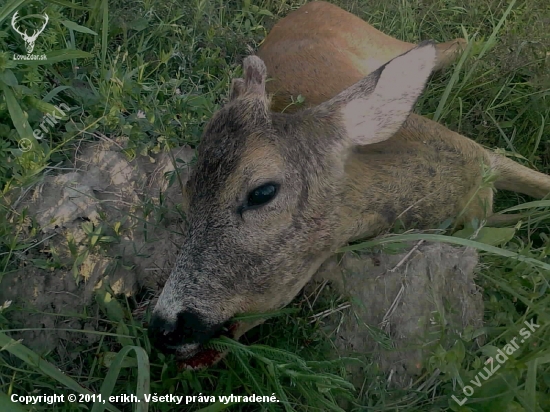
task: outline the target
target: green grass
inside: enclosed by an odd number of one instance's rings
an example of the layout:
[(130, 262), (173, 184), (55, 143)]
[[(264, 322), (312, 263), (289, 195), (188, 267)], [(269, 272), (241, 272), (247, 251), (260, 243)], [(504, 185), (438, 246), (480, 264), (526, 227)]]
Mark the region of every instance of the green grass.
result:
[[(132, 300), (117, 299), (82, 317), (97, 322), (97, 340), (89, 346), (66, 347), (71, 356), (61, 358), (57, 352), (40, 356), (8, 338), (6, 332), (19, 327), (10, 321), (16, 305), (0, 309), (0, 411), (84, 411), (83, 403), (26, 406), (10, 403), (7, 395), (72, 394), (173, 394), (191, 396), (274, 394), (281, 402), (262, 404), (266, 410), (339, 411), (335, 398), (345, 395), (368, 411), (550, 411), (550, 323), (548, 210), (549, 201), (524, 206), (534, 217), (497, 247), (485, 241), (430, 235), (425, 239), (465, 244), (478, 248), (482, 256), (477, 279), (484, 289), (485, 321), (486, 345), (478, 351), (471, 336), (457, 340), (454, 346), (438, 349), (429, 360), (430, 371), (442, 371), (430, 385), (406, 392), (387, 388), (384, 376), (365, 359), (365, 387), (355, 392), (344, 379), (343, 366), (357, 359), (325, 360), (331, 346), (318, 324), (309, 322), (309, 316), (338, 304), (329, 296), (310, 309), (303, 295), (267, 323), (254, 329), (239, 343), (220, 339), (212, 344), (231, 350), (228, 359), (217, 366), (200, 372), (178, 371), (173, 360), (151, 349), (142, 325), (131, 316)], [(129, 137), (128, 157), (157, 152), (185, 143), (196, 146), (205, 122), (225, 100), (230, 79), (240, 74), (240, 64), (249, 46), (255, 50), (274, 20), (301, 4), (296, 1), (253, 0), (229, 2), (220, 0), (105, 1), (47, 1), (43, 3), (9, 0), (0, 7), (0, 185), (3, 195), (0, 201), (0, 279), (20, 266), (19, 252), (32, 247), (36, 231), (27, 231), (28, 216), (16, 214), (8, 194), (39, 182), (44, 173), (74, 157), (75, 147), (98, 138), (97, 134)], [(543, 0), (509, 2), (492, 0), (348, 0), (334, 2), (362, 17), (381, 30), (400, 39), (415, 43), (428, 38), (443, 41), (466, 36), (473, 44), (460, 64), (433, 79), (418, 106), (418, 111), (491, 148), (496, 148), (523, 164), (550, 175), (550, 4)], [(475, 401), (460, 408), (451, 398), (484, 367), (483, 360), (518, 334), (524, 322), (534, 316), (543, 327), (496, 376), (475, 392)], [(47, 53), (51, 64), (11, 62), (12, 52), (23, 53), (23, 43), (10, 27), (11, 14), (23, 6), (26, 14), (48, 12), (50, 23), (35, 45), (35, 54)], [(171, 403), (114, 406), (86, 403), (91, 411), (260, 410), (257, 404), (226, 405), (196, 402), (178, 407)], [(30, 125), (39, 124), (44, 112), (62, 103), (76, 108), (40, 141), (35, 143)], [(498, 193), (496, 207), (497, 211), (530, 201), (518, 194)], [(402, 235), (368, 242), (361, 247), (380, 247), (383, 243), (422, 239), (416, 235)], [(23, 153), (17, 146), (22, 137), (34, 142), (34, 150)], [(52, 257), (45, 257), (43, 265), (56, 265)]]

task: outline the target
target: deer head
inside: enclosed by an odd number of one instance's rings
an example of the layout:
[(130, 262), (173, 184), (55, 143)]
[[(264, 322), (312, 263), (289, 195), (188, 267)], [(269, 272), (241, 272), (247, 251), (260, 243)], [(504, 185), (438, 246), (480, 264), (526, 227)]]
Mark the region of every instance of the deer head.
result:
[(208, 365), (220, 358), (220, 353), (208, 352), (201, 346), (212, 337), (227, 333), (236, 339), (253, 326), (242, 322), (232, 323), (231, 318), (236, 314), (266, 312), (283, 307), (293, 299), (325, 260), (348, 239), (342, 224), (346, 162), (357, 147), (381, 142), (391, 137), (406, 120), (436, 64), (436, 51), (433, 43), (426, 43), (394, 59), (322, 105), (293, 115), (270, 113), (266, 90), (266, 67), (260, 58), (251, 55), (244, 60), (244, 78), (234, 80), (229, 103), (214, 115), (206, 128), (198, 150), (197, 164), (185, 188), (188, 226), (181, 253), (153, 311), (149, 332), (154, 344), (165, 351), (176, 353), (186, 366)]
[(49, 20), (48, 14), (44, 14), (44, 22), (43, 26), (39, 29), (34, 31), (31, 36), (27, 35), (26, 30), (23, 32), (17, 29), (16, 25), (19, 17), (17, 11), (13, 16), (11, 21), (13, 29), (19, 34), (20, 34), (25, 42), (26, 46), (26, 50), (28, 54), (31, 54), (33, 51), (37, 37), (43, 32)]

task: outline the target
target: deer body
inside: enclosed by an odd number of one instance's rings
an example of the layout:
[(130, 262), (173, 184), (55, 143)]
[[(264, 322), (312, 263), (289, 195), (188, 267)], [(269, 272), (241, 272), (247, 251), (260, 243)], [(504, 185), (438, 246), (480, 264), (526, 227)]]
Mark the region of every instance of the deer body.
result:
[[(411, 113), (404, 125), (392, 138), (376, 146), (367, 146), (362, 149), (363, 155), (358, 154), (350, 159), (348, 179), (356, 189), (348, 193), (373, 193), (372, 180), (381, 185), (389, 180), (394, 184), (401, 181), (403, 187), (395, 192), (403, 201), (396, 205), (397, 198), (392, 200), (394, 212), (383, 212), (388, 217), (413, 205), (408, 188), (408, 177), (424, 177), (417, 181), (444, 181), (440, 188), (424, 187), (424, 192), (433, 194), (407, 211), (404, 221), (426, 222), (429, 228), (444, 215), (453, 216), (461, 215), (457, 224), (477, 217), (481, 219), (491, 215), (493, 194), (491, 188), (479, 189), (484, 164), (501, 176), (494, 184), (497, 189), (509, 190), (541, 198), (550, 192), (550, 181), (549, 177), (488, 151), (473, 141), (444, 127), (429, 119)], [(271, 96), (271, 110), (293, 112), (299, 108), (291, 102), (299, 95), (303, 96), (307, 107), (316, 106), (333, 97), (392, 59), (413, 48), (414, 44), (403, 42), (386, 35), (356, 16), (332, 4), (322, 1), (313, 1), (292, 12), (276, 24), (262, 44), (257, 54), (266, 64), (269, 80), (266, 84), (266, 90)], [(437, 56), (434, 71), (443, 69), (453, 63), (465, 46), (465, 39), (458, 39), (435, 45)], [(351, 213), (354, 204), (365, 204), (359, 195), (349, 200)], [(419, 209), (433, 211), (436, 215), (422, 216), (414, 211)], [(417, 155), (412, 166), (404, 164), (413, 152)], [(369, 202), (369, 210), (379, 207), (383, 202)], [(491, 222), (507, 221), (506, 217), (493, 217)], [(376, 234), (370, 230), (356, 236), (371, 236)], [(355, 176), (372, 176), (374, 179), (359, 179)], [(474, 201), (469, 200), (475, 191), (478, 199)], [(353, 221), (359, 222), (358, 216), (354, 213)], [(370, 221), (364, 225), (372, 229)], [(370, 167), (377, 162), (380, 167)], [(446, 156), (446, 165), (441, 159)], [(441, 203), (449, 198), (450, 203)]]
[[(473, 217), (484, 218), (484, 207), (490, 207), (492, 192), (490, 188), (480, 189), (482, 177), (482, 165), (490, 163), (488, 158), (473, 141), (463, 141), (460, 135), (450, 134), (447, 139), (441, 139), (440, 133), (444, 128), (439, 125), (429, 133), (422, 133), (422, 140), (417, 133), (426, 127), (427, 118), (416, 117), (407, 121), (406, 126), (387, 141), (358, 148), (348, 159), (342, 192), (341, 221), (342, 234), (338, 242), (340, 246), (352, 240), (374, 237), (392, 227), (397, 220), (401, 220), (407, 228), (433, 229), (450, 217), (457, 217), (462, 214), (461, 221), (470, 221)], [(475, 201), (469, 202), (475, 195), (483, 202)]]
[[(185, 187), (188, 226), (181, 253), (154, 309), (149, 331), (154, 343), (166, 351), (174, 352), (191, 368), (207, 366), (221, 358), (221, 353), (207, 353), (201, 346), (212, 337), (224, 332), (237, 339), (255, 324), (227, 323), (237, 313), (270, 311), (287, 305), (335, 250), (353, 239), (377, 236), (400, 219), (408, 226), (420, 229), (433, 228), (450, 217), (462, 222), (476, 217), (482, 219), (492, 213), (492, 188), (481, 186), (484, 164), (499, 175), (495, 186), (541, 198), (550, 192), (550, 178), (488, 151), (475, 142), (428, 119), (411, 113), (432, 72), (447, 65), (457, 49), (428, 42), (415, 46), (389, 38), (348, 13), (323, 2), (310, 3), (279, 22), (263, 44), (258, 56), (249, 56), (243, 62), (243, 79), (233, 79), (229, 102), (216, 113), (206, 127), (198, 149), (197, 163)], [(292, 113), (276, 113), (269, 109), (281, 110), (298, 94), (305, 96), (308, 108)], [(268, 74), (275, 81), (265, 82)]]
[[(296, 97), (300, 94), (306, 97), (306, 105), (317, 105), (331, 98), (392, 59), (416, 46), (415, 44), (400, 41), (381, 32), (358, 17), (332, 4), (322, 1), (313, 1), (292, 12), (276, 24), (263, 42), (257, 54), (264, 62), (268, 70), (268, 76), (272, 78), (266, 85), (267, 92), (275, 95), (270, 108), (274, 111), (280, 111), (286, 108), (285, 112), (295, 111), (296, 107), (288, 107), (292, 102), (291, 96)], [(454, 62), (458, 54), (466, 45), (465, 39), (457, 39), (436, 45), (437, 61), (434, 70), (439, 70)]]

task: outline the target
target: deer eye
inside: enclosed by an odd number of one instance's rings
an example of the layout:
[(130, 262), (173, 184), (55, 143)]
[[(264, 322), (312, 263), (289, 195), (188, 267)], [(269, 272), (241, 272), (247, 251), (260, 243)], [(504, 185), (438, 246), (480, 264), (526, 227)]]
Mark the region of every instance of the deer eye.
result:
[(278, 185), (271, 183), (267, 183), (256, 188), (250, 192), (247, 199), (247, 203), (246, 207), (248, 208), (260, 206), (265, 204), (272, 200), (276, 195), (278, 191)]

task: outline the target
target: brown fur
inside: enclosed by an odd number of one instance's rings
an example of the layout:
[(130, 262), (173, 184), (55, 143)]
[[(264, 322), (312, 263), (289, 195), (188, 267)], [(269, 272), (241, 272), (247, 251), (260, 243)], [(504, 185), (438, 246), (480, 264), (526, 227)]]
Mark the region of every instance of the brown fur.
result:
[[(235, 314), (252, 311), (268, 311), (288, 304), (334, 250), (354, 239), (374, 236), (390, 228), (400, 218), (407, 226), (421, 229), (432, 228), (448, 218), (457, 218), (457, 222), (489, 216), (492, 212), (492, 189), (480, 188), (484, 164), (499, 175), (495, 186), (539, 197), (550, 192), (550, 178), (485, 150), (475, 142), (423, 117), (410, 114), (431, 73), (443, 64), (441, 46), (424, 43), (411, 50), (408, 44), (389, 38), (358, 19), (326, 3), (309, 3), (281, 21), (274, 29), (277, 43), (268, 35), (260, 53), (267, 63), (267, 72), (289, 91), (306, 96), (306, 102), (319, 104), (293, 114), (270, 113), (266, 82), (266, 68), (260, 58), (252, 55), (244, 60), (244, 80), (234, 80), (229, 103), (214, 115), (206, 128), (198, 150), (197, 164), (186, 186), (188, 230), (180, 256), (154, 310), (150, 331), (162, 348), (174, 350), (183, 358), (189, 358)], [(366, 68), (349, 56), (349, 50), (358, 53), (362, 43), (381, 60), (381, 66), (364, 78)], [(268, 182), (278, 187), (276, 197), (260, 207), (247, 207), (250, 194)], [(274, 95), (273, 106), (281, 108), (285, 103), (286, 95)], [(233, 334), (237, 338), (252, 325), (241, 325)], [(355, 36), (355, 46), (342, 40), (351, 41), (350, 32)], [(337, 59), (347, 54), (347, 65)], [(347, 16), (349, 24), (341, 22)]]
[[(295, 111), (297, 106), (289, 106), (292, 102), (291, 97), (304, 96), (309, 106), (317, 105), (331, 98), (392, 59), (416, 46), (393, 38), (379, 31), (358, 17), (332, 4), (321, 1), (313, 1), (292, 12), (276, 24), (263, 42), (257, 54), (264, 62), (271, 78), (266, 87), (269, 94), (275, 94), (271, 109), (275, 111)], [(438, 57), (434, 70), (440, 70), (455, 61), (456, 57), (466, 44), (464, 39), (458, 38), (454, 40), (436, 45)]]
[[(299, 95), (303, 95), (307, 107), (319, 105), (354, 84), (366, 75), (393, 58), (413, 48), (413, 44), (402, 42), (384, 34), (357, 17), (327, 2), (313, 1), (291, 13), (275, 25), (258, 51), (258, 56), (265, 62), (270, 80), (266, 85), (267, 92), (272, 94), (271, 110), (290, 112), (299, 109), (295, 105), (287, 106)], [(406, 150), (402, 147), (404, 135), (409, 137), (407, 145), (417, 144), (427, 136), (431, 136), (430, 141), (453, 142), (458, 153), (470, 159), (467, 166), (472, 168), (471, 157), (475, 153), (500, 176), (494, 184), (497, 189), (514, 191), (540, 199), (550, 192), (550, 179), (545, 175), (532, 170), (504, 157), (485, 150), (467, 138), (453, 132), (426, 118), (421, 117), (413, 113), (400, 131), (385, 144), (401, 156), (404, 151), (413, 151), (412, 147)], [(437, 45), (438, 59), (434, 70), (443, 69), (453, 63), (465, 46), (465, 39), (457, 39)], [(482, 195), (482, 202), (488, 205), (488, 215), (492, 213), (492, 192), (486, 189)], [(469, 205), (473, 210), (465, 215), (464, 220), (479, 215), (481, 206), (477, 203)], [(514, 217), (503, 216), (490, 219), (495, 223), (513, 221)]]

